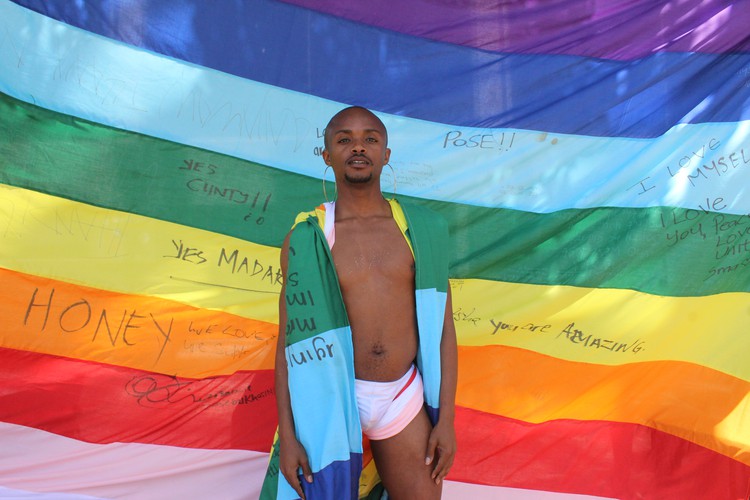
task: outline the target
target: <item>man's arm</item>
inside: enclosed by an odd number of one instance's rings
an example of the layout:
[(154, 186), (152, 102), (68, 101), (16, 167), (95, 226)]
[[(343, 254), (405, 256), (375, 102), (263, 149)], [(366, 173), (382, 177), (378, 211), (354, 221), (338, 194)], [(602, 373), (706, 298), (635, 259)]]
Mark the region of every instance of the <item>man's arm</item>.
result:
[(426, 458), (426, 465), (432, 463), (437, 449), (438, 459), (431, 476), (438, 483), (447, 475), (454, 460), (456, 449), (456, 444), (454, 424), (455, 414), (455, 401), (457, 381), (457, 344), (452, 305), (450, 282), (447, 291), (447, 298), (440, 349), (441, 363), (441, 383), (439, 401), (439, 419), (429, 437)]
[(279, 467), (283, 475), (301, 498), (305, 498), (297, 473), (300, 466), (307, 481), (312, 483), (312, 475), (305, 450), (296, 438), (288, 384), (288, 371), (285, 354), (285, 344), (287, 317), (285, 291), (288, 263), (290, 232), (282, 245), (280, 263), (283, 277), (281, 293), (279, 301), (279, 330), (277, 347), (275, 359), (275, 390), (277, 403), (279, 426)]

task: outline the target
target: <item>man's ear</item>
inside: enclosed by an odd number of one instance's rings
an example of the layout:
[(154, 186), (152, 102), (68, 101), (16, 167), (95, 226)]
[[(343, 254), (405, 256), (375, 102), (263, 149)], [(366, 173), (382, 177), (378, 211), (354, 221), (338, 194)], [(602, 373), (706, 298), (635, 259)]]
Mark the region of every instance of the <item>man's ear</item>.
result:
[(321, 151), (321, 155), (326, 165), (331, 165), (330, 161), (330, 157), (328, 152), (325, 148)]
[(384, 158), (384, 164), (390, 163), (389, 162), (389, 160), (391, 152), (390, 148), (386, 148)]

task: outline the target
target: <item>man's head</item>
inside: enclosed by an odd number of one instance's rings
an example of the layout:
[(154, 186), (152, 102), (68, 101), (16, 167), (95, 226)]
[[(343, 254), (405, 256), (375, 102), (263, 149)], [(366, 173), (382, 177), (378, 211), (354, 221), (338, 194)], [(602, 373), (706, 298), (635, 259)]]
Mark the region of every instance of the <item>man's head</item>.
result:
[(326, 164), (331, 166), (334, 170), (337, 180), (353, 184), (365, 184), (374, 179), (378, 181), (384, 164), (388, 163), (390, 151), (387, 146), (388, 137), (386, 129), (381, 120), (370, 111), (362, 107), (355, 106), (344, 109), (332, 117), (325, 129), (323, 158)]

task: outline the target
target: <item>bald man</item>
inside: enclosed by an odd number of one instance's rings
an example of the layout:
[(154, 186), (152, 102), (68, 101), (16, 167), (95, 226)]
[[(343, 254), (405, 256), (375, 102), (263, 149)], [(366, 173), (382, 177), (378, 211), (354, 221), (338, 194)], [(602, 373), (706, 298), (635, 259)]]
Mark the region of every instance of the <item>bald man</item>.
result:
[[(285, 278), (279, 308), (280, 324), (276, 364), (276, 390), (279, 418), (279, 470), (300, 498), (336, 497), (324, 483), (332, 465), (321, 465), (321, 471), (316, 470), (306, 448), (317, 448), (316, 437), (304, 437), (312, 432), (301, 428), (314, 411), (331, 411), (331, 418), (352, 413), (338, 408), (338, 401), (354, 393), (353, 407), (360, 425), (343, 425), (360, 430), (368, 437), (376, 466), (384, 487), (392, 499), (440, 498), (443, 480), (453, 463), (456, 448), (454, 427), (457, 351), (447, 274), (447, 236), (429, 236), (446, 225), (436, 215), (384, 198), (380, 186), (381, 171), (390, 158), (387, 131), (381, 120), (366, 108), (348, 107), (332, 117), (325, 130), (323, 160), (334, 172), (337, 197), (310, 213), (301, 214), (282, 246), (281, 265)], [(346, 330), (351, 348), (319, 335), (317, 346), (328, 345), (328, 351), (311, 358), (303, 367), (304, 350), (295, 350), (295, 339), (300, 338), (299, 320), (291, 316), (307, 314), (289, 289), (313, 267), (332, 266), (350, 331)], [(305, 398), (323, 382), (323, 378), (308, 389), (295, 389), (295, 385), (312, 384), (311, 375), (305, 375), (296, 382), (289, 375), (302, 373), (301, 369), (318, 370), (349, 351), (353, 356), (353, 384), (333, 378), (336, 391), (341, 384), (341, 394), (329, 402), (311, 403)], [(318, 257), (307, 257), (303, 247), (312, 237), (328, 247), (310, 252)], [(326, 292), (320, 292), (312, 314), (320, 314), (319, 302)], [(295, 231), (309, 231), (310, 237), (297, 236), (299, 244), (293, 238)], [(438, 283), (416, 289), (417, 281)], [(337, 288), (328, 279), (321, 287)], [(334, 439), (328, 436), (320, 446), (325, 447)], [(353, 484), (348, 495), (356, 495)], [(330, 291), (333, 302), (339, 296)]]

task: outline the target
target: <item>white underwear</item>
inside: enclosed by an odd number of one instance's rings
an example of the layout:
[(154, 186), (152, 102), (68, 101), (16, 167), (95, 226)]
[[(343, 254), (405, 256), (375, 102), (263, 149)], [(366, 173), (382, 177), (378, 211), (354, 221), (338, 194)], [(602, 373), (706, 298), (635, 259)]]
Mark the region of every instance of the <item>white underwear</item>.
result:
[(424, 403), (422, 378), (416, 366), (412, 366), (399, 380), (388, 382), (378, 382), (355, 379), (355, 390), (361, 425), (364, 434), (371, 440), (380, 440), (389, 438), (401, 432), (414, 418), (422, 408)]

